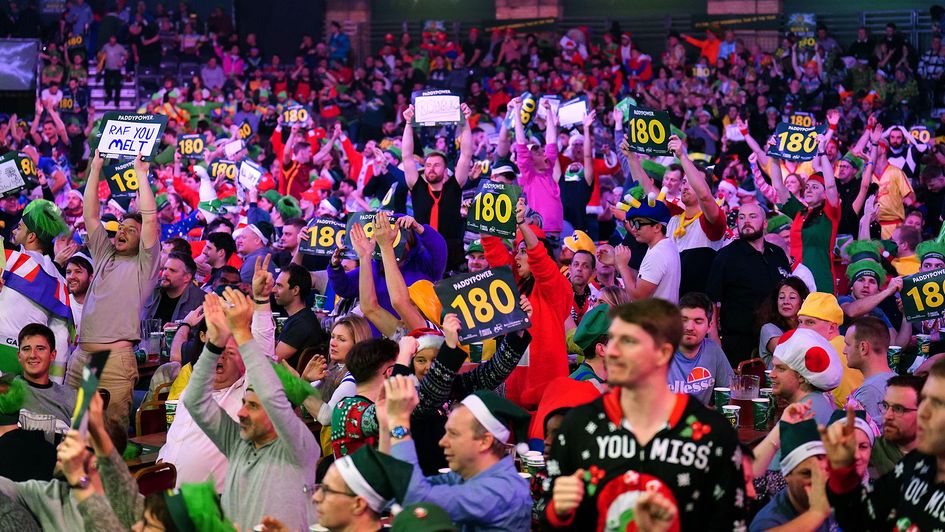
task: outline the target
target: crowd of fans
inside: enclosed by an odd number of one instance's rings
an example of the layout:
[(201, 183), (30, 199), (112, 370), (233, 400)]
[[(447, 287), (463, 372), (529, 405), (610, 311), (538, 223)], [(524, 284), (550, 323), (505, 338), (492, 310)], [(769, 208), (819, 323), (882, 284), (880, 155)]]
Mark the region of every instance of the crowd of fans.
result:
[[(0, 305), (0, 524), (16, 530), (306, 530), (317, 524), (329, 530), (437, 530), (622, 529), (633, 522), (638, 530), (932, 530), (945, 522), (945, 367), (940, 319), (908, 321), (903, 277), (945, 269), (945, 113), (945, 55), (937, 25), (928, 47), (916, 50), (892, 24), (876, 37), (862, 27), (853, 42), (839, 42), (821, 25), (813, 40), (785, 33), (774, 50), (745, 42), (731, 29), (668, 35), (664, 50), (640, 50), (629, 32), (500, 32), (452, 36), (441, 29), (383, 37), (383, 46), (355, 62), (350, 37), (334, 22), (322, 43), (306, 35), (291, 58), (271, 54), (254, 34), (240, 35), (219, 8), (203, 21), (182, 1), (175, 7), (118, 2), (104, 11), (70, 0), (59, 23), (44, 27), (41, 91), (32, 116), (9, 115), (0, 122), (0, 145), (34, 166), (36, 184), (0, 198), (3, 273)], [(156, 157), (132, 163), (139, 188), (134, 198), (113, 196), (98, 148), (101, 118), (89, 100), (89, 63), (104, 80), (106, 103), (119, 104), (126, 76), (190, 62), (201, 65), (195, 75), (165, 75), (137, 112), (169, 117)], [(529, 327), (469, 345), (460, 342), (461, 318), (445, 310), (433, 287), (445, 277), (510, 267)], [(167, 401), (177, 406), (157, 460), (176, 467), (176, 489), (142, 496), (123, 458), (137, 403), (169, 382)], [(483, 182), (519, 185), (515, 238), (506, 240), (467, 229), (467, 212)], [(670, 115), (669, 155), (641, 156), (627, 142), (627, 100)], [(758, 381), (772, 424), (734, 422), (724, 394), (752, 365), (768, 371)], [(463, 97), (459, 125), (418, 127), (411, 92), (446, 88)], [(784, 160), (770, 150), (778, 124), (800, 120), (825, 125), (811, 160)], [(90, 361), (98, 351), (110, 352), (99, 382), (109, 401), (95, 393), (87, 412), (87, 431), (69, 430)], [(330, 256), (311, 253), (314, 221), (342, 223), (362, 212), (378, 213), (369, 225), (355, 224)], [(168, 331), (165, 363), (135, 392), (151, 321)], [(534, 117), (528, 108), (543, 95), (587, 99), (584, 121), (563, 128), (549, 102)], [(34, 8), (13, 4), (0, 23), (0, 34), (18, 36), (39, 23)], [(224, 169), (251, 160), (264, 170), (257, 187), (246, 187)], [(27, 424), (31, 416), (51, 416), (61, 427), (58, 448)], [(202, 134), (206, 148), (192, 157), (181, 152), (180, 135)], [(941, 289), (926, 284), (926, 304), (941, 305)]]

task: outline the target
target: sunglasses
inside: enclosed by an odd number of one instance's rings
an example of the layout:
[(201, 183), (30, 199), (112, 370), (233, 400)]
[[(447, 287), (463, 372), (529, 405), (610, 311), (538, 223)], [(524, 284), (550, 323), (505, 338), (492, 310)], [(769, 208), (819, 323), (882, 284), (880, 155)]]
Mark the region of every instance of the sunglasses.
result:
[(642, 227), (657, 225), (657, 223), (652, 221), (639, 219), (640, 218), (635, 218), (628, 222), (633, 229), (638, 230)]

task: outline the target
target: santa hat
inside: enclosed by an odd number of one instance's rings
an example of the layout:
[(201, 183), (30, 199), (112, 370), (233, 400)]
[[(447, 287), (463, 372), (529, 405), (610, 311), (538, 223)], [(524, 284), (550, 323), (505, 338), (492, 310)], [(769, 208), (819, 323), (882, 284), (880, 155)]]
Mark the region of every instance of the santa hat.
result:
[(782, 335), (774, 351), (773, 356), (781, 361), (807, 381), (815, 388), (825, 391), (830, 391), (836, 388), (839, 384), (843, 374), (843, 366), (835, 349), (825, 338), (816, 332), (808, 329), (794, 329)]
[(810, 457), (826, 454), (818, 429), (816, 421), (811, 418), (797, 423), (780, 422), (779, 427), (781, 438), (781, 458), (780, 463), (782, 475), (786, 476), (805, 460)]
[(531, 417), (529, 413), (513, 403), (488, 390), (476, 390), (460, 402), (468, 408), (481, 425), (499, 441), (506, 444), (517, 442), (516, 449), (521, 453), (528, 452), (527, 433)]
[(418, 340), (417, 352), (427, 349), (432, 349), (439, 350), (445, 340), (444, 334), (440, 331), (430, 328), (418, 328), (407, 334), (409, 336)]
[(351, 490), (366, 500), (371, 509), (378, 513), (382, 513), (393, 499), (403, 503), (413, 471), (413, 465), (376, 450), (370, 446), (363, 446), (353, 453), (337, 460), (334, 465)]

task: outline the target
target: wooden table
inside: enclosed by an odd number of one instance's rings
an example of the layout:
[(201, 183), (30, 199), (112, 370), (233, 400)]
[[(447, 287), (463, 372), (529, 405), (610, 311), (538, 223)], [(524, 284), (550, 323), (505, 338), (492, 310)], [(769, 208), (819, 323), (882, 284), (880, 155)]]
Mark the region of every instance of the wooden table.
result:
[(737, 430), (739, 441), (744, 444), (753, 447), (766, 437), (770, 431), (760, 431), (756, 430), (751, 427), (739, 427)]
[(159, 449), (166, 443), (167, 432), (159, 432), (156, 433), (138, 436), (128, 439), (132, 442), (145, 447)]

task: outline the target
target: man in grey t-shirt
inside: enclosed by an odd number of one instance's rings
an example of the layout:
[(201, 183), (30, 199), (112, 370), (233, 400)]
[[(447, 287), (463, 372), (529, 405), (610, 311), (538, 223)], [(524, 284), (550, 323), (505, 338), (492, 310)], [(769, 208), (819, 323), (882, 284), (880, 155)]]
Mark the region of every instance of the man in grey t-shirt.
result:
[(45, 325), (37, 323), (31, 323), (22, 328), (18, 336), (18, 361), (22, 369), (22, 377), (26, 383), (26, 396), (22, 408), (33, 413), (53, 415), (69, 426), (75, 406), (77, 394), (75, 389), (53, 382), (49, 376), (50, 367), (56, 356), (56, 348), (55, 337), (51, 329)]
[(160, 251), (160, 225), (157, 219), (155, 198), (147, 180), (149, 165), (138, 157), (135, 161), (135, 170), (139, 184), (136, 203), (141, 213), (129, 212), (124, 215), (112, 244), (100, 220), (100, 204), (97, 194), (103, 161), (97, 151), (90, 164), (90, 172), (84, 195), (83, 217), (88, 231), (89, 246), (96, 272), (88, 290), (82, 316), (82, 329), (78, 347), (73, 353), (67, 372), (67, 384), (74, 389), (81, 385), (83, 369), (88, 361), (90, 353), (103, 350), (111, 351), (100, 380), (100, 386), (111, 392), (107, 415), (127, 427), (132, 398), (132, 390), (138, 375), (137, 365), (132, 345), (141, 339), (139, 317), (144, 303), (153, 290), (157, 280)]

